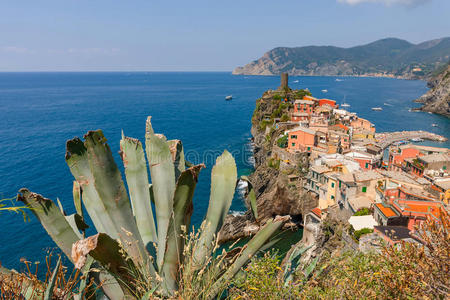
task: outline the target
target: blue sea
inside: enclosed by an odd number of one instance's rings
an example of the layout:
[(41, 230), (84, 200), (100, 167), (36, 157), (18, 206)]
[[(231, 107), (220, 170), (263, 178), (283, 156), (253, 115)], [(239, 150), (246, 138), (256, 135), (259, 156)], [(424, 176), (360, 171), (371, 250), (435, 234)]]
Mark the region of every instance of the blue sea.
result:
[[(127, 136), (144, 140), (146, 116), (151, 115), (155, 130), (166, 135), (168, 139), (181, 139), (189, 159), (194, 163), (206, 162), (207, 168), (201, 173), (195, 194), (193, 224), (200, 224), (206, 211), (209, 197), (210, 172), (215, 159), (225, 148), (235, 156), (239, 174), (248, 174), (252, 171), (250, 138), (251, 118), (257, 100), (266, 89), (275, 89), (279, 84), (279, 78), (268, 76), (233, 76), (229, 73), (176, 73), (148, 72), (130, 73), (112, 72), (108, 73), (0, 73), (0, 198), (13, 198), (22, 186), (54, 200), (58, 197), (68, 213), (74, 212), (71, 192), (73, 179), (64, 159), (66, 141), (76, 136), (82, 137), (88, 130), (102, 129), (121, 169), (122, 163), (117, 153), (122, 129)], [(335, 77), (290, 77), (291, 88), (309, 88), (314, 96), (335, 99), (340, 103), (344, 100), (352, 106), (348, 109), (374, 122), (378, 131), (411, 130), (423, 129), (450, 137), (450, 120), (437, 115), (418, 112), (407, 112), (410, 107), (418, 106), (411, 101), (427, 91), (425, 82), (378, 78), (361, 78), (343, 77), (338, 82)], [(46, 250), (52, 250), (55, 245), (31, 213), (29, 222), (24, 223), (22, 215), (4, 212), (0, 214), (0, 260), (3, 266), (21, 269), (20, 258), (43, 262)], [(240, 195), (237, 191), (232, 206), (232, 211), (241, 211), (245, 209)], [(374, 106), (384, 107), (382, 112), (371, 111)], [(226, 95), (233, 95), (233, 101), (225, 101)], [(439, 127), (432, 127), (431, 123), (436, 123)]]

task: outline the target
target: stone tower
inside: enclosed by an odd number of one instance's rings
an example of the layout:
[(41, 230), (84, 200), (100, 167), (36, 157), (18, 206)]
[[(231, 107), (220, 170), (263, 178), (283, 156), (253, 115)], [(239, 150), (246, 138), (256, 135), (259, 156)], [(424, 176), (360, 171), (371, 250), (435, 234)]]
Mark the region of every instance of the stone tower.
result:
[(282, 73), (281, 76), (281, 83), (279, 89), (282, 90), (286, 90), (288, 87), (289, 89), (288, 84), (288, 73)]

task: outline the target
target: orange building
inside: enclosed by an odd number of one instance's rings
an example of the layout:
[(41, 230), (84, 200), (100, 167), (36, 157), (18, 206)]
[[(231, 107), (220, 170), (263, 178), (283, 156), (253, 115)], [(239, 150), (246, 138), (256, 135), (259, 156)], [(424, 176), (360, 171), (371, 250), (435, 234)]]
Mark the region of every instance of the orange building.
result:
[(354, 130), (358, 130), (369, 131), (373, 133), (375, 133), (375, 126), (369, 121), (365, 119), (361, 118), (358, 117), (358, 118), (352, 121), (351, 121), (350, 125)]
[(295, 151), (310, 151), (313, 146), (314, 148), (315, 142), (315, 137), (316, 131), (305, 127), (296, 127), (288, 132), (288, 150)]
[(334, 108), (337, 108), (336, 103), (336, 101), (335, 100), (327, 99), (320, 99), (319, 102), (319, 106), (328, 105)]
[(313, 109), (315, 104), (315, 102), (311, 100), (296, 100), (294, 103), (294, 113), (306, 113), (310, 115), (313, 113)]
[(415, 158), (420, 155), (423, 155), (415, 146), (411, 145), (403, 145), (405, 146), (395, 147), (391, 147), (389, 150), (389, 154), (388, 169), (390, 170), (399, 171), (401, 170), (404, 163), (405, 159), (414, 158)]

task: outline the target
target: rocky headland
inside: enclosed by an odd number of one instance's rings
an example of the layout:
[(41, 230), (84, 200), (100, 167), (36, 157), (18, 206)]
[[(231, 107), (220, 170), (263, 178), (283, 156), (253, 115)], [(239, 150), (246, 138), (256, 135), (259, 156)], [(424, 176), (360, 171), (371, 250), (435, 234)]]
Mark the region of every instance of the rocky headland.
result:
[(285, 72), (291, 75), (324, 76), (356, 76), (391, 77), (407, 79), (423, 79), (430, 75), (435, 69), (450, 59), (450, 37), (428, 41), (418, 44), (413, 44), (401, 39), (389, 38), (380, 40), (364, 45), (347, 48), (328, 46), (284, 47), (275, 48), (267, 52), (260, 58), (234, 70), (232, 74), (241, 75), (278, 75)]
[[(253, 209), (248, 196), (246, 202), (248, 210), (244, 215), (238, 216), (228, 215), (219, 237), (222, 242), (244, 237), (256, 233), (265, 221), (277, 215), (291, 215), (291, 221), (285, 226), (293, 229), (301, 227), (303, 223), (303, 216), (316, 206), (318, 201), (314, 199), (302, 189), (304, 176), (308, 171), (309, 163), (306, 153), (289, 155), (277, 145), (277, 137), (288, 128), (289, 124), (282, 122), (288, 119), (288, 112), (292, 105), (289, 101), (309, 92), (304, 90), (293, 90), (283, 85), (276, 90), (267, 90), (256, 102), (256, 106), (252, 118), (252, 125), (251, 132), (253, 136), (255, 167), (255, 171), (248, 177), (249, 187), (248, 192), (254, 191), (256, 208)], [(274, 123), (275, 118), (279, 121), (275, 127)]]
[(444, 69), (428, 81), (428, 85), (430, 89), (427, 93), (415, 101), (419, 103), (423, 103), (423, 106), (419, 109), (427, 112), (431, 112), (443, 115), (450, 118), (450, 63)]

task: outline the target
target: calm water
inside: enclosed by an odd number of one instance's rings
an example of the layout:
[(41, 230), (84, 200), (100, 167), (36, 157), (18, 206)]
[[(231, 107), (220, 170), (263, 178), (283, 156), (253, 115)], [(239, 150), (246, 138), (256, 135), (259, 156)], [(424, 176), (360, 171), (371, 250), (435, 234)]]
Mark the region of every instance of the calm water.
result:
[[(259, 77), (233, 76), (227, 73), (0, 73), (0, 198), (14, 197), (20, 187), (26, 187), (51, 199), (59, 198), (68, 212), (74, 212), (71, 193), (73, 179), (64, 159), (65, 141), (75, 136), (81, 136), (89, 130), (102, 128), (108, 140), (118, 164), (122, 169), (117, 153), (122, 129), (129, 136), (143, 140), (146, 116), (152, 115), (155, 130), (164, 134), (170, 139), (181, 138), (190, 160), (196, 163), (205, 162), (208, 168), (202, 171), (195, 195), (193, 223), (199, 224), (207, 208), (211, 167), (215, 157), (225, 148), (234, 154), (240, 174), (250, 173), (252, 167), (248, 160), (251, 154), (248, 145), (250, 134), (250, 120), (256, 99), (268, 88), (276, 88), (279, 84), (279, 77)], [(345, 95), (350, 110), (374, 122), (378, 131), (422, 129), (449, 135), (450, 123), (448, 119), (425, 113), (411, 113), (407, 110), (414, 105), (411, 101), (426, 91), (425, 82), (388, 79), (362, 78), (345, 78), (338, 83), (334, 77), (294, 77), (290, 79), (292, 88), (309, 88), (315, 96), (336, 99), (341, 102)], [(24, 224), (22, 216), (3, 212), (0, 216), (0, 260), (4, 266), (19, 268), (19, 258), (24, 257), (32, 261), (43, 260), (43, 249), (51, 249), (54, 244), (32, 215), (30, 222)], [(231, 209), (239, 211), (245, 209), (237, 192)], [(373, 112), (370, 107), (383, 106), (383, 112)], [(231, 102), (224, 101), (225, 96), (231, 94), (235, 97)], [(440, 127), (431, 127), (431, 123), (437, 123)], [(327, 89), (329, 93), (322, 93), (321, 89)]]

